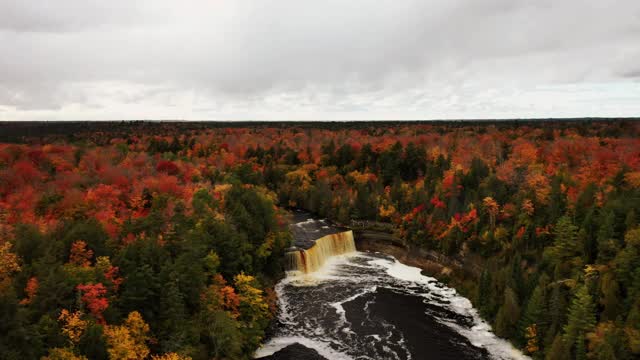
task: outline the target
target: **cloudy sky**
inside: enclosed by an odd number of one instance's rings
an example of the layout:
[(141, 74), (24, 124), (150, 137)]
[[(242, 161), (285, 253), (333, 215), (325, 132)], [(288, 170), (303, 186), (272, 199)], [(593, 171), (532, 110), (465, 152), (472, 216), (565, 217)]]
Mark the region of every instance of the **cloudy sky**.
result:
[(149, 119), (215, 119), (219, 120), (276, 119), (296, 120), (301, 119), (432, 119), (611, 116), (640, 116), (640, 0), (329, 0), (317, 1), (295, 0), (262, 1), (228, 0), (115, 0), (52, 0), (30, 1), (0, 0), (0, 120)]

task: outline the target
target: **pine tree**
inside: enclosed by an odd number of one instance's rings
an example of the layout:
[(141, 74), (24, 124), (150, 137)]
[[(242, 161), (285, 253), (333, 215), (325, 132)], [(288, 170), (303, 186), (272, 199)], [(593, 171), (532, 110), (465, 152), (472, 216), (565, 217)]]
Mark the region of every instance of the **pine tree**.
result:
[(575, 355), (577, 359), (586, 359), (586, 354), (585, 335), (593, 329), (596, 323), (595, 308), (592, 298), (586, 286), (582, 285), (578, 290), (569, 309), (568, 322), (564, 328), (563, 340), (568, 349), (575, 346)]
[(615, 239), (614, 241), (615, 233), (614, 227), (615, 225), (615, 215), (613, 211), (610, 211), (603, 215), (604, 219), (601, 224), (597, 235), (598, 251), (598, 263), (604, 264), (611, 260), (616, 254), (619, 247)]
[(486, 317), (491, 314), (492, 308), (493, 308), (492, 303), (493, 293), (491, 285), (492, 285), (492, 279), (491, 272), (486, 269), (481, 274), (479, 287), (478, 294), (478, 307), (481, 313)]
[(626, 230), (628, 231), (631, 230), (637, 226), (636, 214), (634, 209), (631, 209), (627, 214), (625, 221)]
[(162, 338), (162, 350), (166, 352), (176, 351), (180, 350), (184, 342), (186, 335), (185, 322), (184, 320), (187, 316), (183, 296), (178, 287), (176, 276), (171, 273), (170, 278), (166, 285), (164, 295), (161, 299), (160, 331)]
[(549, 307), (548, 322), (550, 325), (545, 337), (545, 346), (551, 346), (554, 341), (556, 335), (560, 333), (562, 325), (565, 324), (567, 303), (565, 292), (560, 284), (556, 284), (553, 288), (549, 302)]
[(557, 262), (562, 262), (575, 256), (578, 250), (577, 243), (577, 239), (578, 227), (574, 225), (570, 218), (565, 215), (560, 218), (556, 224), (554, 232), (555, 238), (553, 247), (549, 250), (552, 256)]
[(607, 272), (602, 276), (601, 285), (601, 297), (600, 302), (604, 308), (600, 316), (601, 321), (608, 320), (614, 321), (619, 313), (620, 307), (619, 301), (620, 297), (620, 288), (612, 272)]
[(597, 257), (598, 247), (596, 236), (597, 229), (594, 220), (594, 210), (592, 207), (587, 213), (582, 223), (579, 235), (583, 242), (584, 256), (585, 263), (589, 264), (594, 263)]
[(555, 337), (555, 338), (545, 358), (547, 360), (564, 360), (569, 359), (569, 355), (565, 345), (560, 335)]
[(538, 283), (531, 296), (524, 313), (521, 322), (521, 332), (526, 335), (530, 326), (535, 326), (536, 329), (535, 336), (537, 344), (541, 344), (544, 337), (544, 331), (547, 325), (547, 315), (548, 311), (547, 300), (548, 294), (547, 290), (548, 282), (548, 277), (544, 274), (538, 282)]
[(496, 320), (496, 334), (503, 337), (507, 337), (514, 333), (515, 327), (519, 320), (521, 311), (516, 293), (511, 288), (507, 287), (504, 292), (504, 302), (497, 315)]

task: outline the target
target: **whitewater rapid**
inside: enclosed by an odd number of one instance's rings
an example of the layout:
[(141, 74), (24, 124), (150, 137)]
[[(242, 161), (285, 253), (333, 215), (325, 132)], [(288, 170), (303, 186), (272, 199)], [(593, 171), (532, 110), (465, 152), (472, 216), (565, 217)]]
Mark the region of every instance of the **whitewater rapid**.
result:
[(279, 308), (277, 322), (271, 332), (271, 336), (255, 354), (256, 358), (292, 359), (305, 357), (278, 356), (279, 351), (295, 344), (311, 349), (326, 359), (476, 359), (529, 359), (508, 342), (495, 336), (489, 326), (472, 306), (471, 302), (434, 278), (423, 275), (420, 269), (402, 264), (396, 259), (385, 254), (356, 251), (348, 254), (330, 257), (318, 271), (311, 273), (291, 272), (276, 285)]
[(384, 255), (357, 252), (331, 258), (320, 271), (310, 274), (300, 274), (288, 276), (275, 287), (279, 300), (279, 326), (272, 338), (256, 353), (256, 357), (264, 357), (295, 343), (313, 349), (327, 359), (405, 359), (420, 358), (411, 353), (404, 340), (405, 335), (393, 324), (380, 318), (367, 318), (367, 301), (363, 309), (365, 316), (361, 321), (365, 327), (380, 330), (376, 333), (362, 334), (353, 330), (344, 305), (383, 288), (399, 294), (420, 297), (424, 303), (433, 306), (424, 310), (434, 319), (467, 339), (472, 346), (487, 352), (477, 352), (462, 343), (458, 344), (461, 351), (468, 351), (465, 358), (528, 359), (506, 341), (495, 336), (486, 322), (482, 320), (468, 299), (461, 296), (454, 290), (443, 285), (435, 279), (421, 274), (420, 269), (402, 264), (392, 257)]

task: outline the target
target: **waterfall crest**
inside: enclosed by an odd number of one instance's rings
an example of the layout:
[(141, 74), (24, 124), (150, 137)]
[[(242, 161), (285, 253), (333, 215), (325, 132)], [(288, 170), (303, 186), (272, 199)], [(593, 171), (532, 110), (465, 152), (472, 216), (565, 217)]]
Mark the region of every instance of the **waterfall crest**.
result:
[(337, 233), (324, 236), (316, 240), (313, 246), (306, 250), (297, 250), (286, 253), (286, 271), (299, 271), (305, 273), (310, 273), (318, 270), (324, 264), (326, 260), (332, 256), (348, 253), (356, 251), (353, 233), (351, 230)]

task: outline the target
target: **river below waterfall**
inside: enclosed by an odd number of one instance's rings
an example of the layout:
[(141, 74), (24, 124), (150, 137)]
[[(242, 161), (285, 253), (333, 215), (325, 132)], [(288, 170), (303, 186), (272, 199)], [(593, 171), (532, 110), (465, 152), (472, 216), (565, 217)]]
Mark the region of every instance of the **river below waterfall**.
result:
[[(276, 285), (279, 308), (278, 317), (264, 345), (255, 354), (257, 358), (272, 359), (497, 359), (523, 359), (527, 358), (509, 344), (492, 333), (489, 325), (481, 319), (469, 301), (433, 278), (422, 275), (420, 269), (402, 264), (393, 257), (378, 253), (354, 252), (329, 258), (319, 270), (309, 274), (291, 273)], [(334, 228), (325, 221), (312, 219), (308, 215), (296, 214), (296, 222), (292, 225), (295, 238), (308, 240), (315, 233), (327, 234)]]

